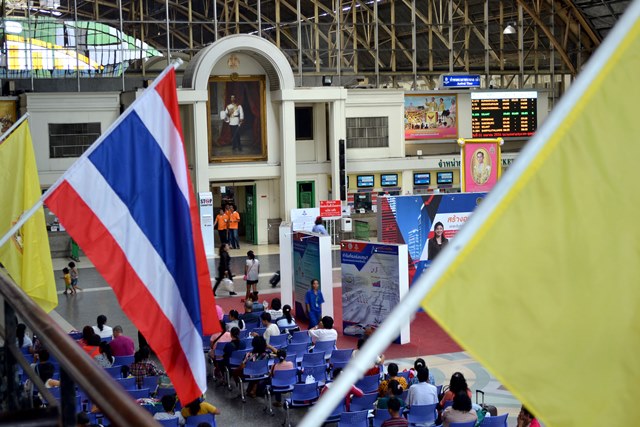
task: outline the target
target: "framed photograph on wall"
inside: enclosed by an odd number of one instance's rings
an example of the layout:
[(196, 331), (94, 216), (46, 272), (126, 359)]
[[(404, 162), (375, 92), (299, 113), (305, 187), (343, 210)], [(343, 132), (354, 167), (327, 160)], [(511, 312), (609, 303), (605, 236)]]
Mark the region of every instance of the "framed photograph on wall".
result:
[(209, 81), (209, 99), (208, 106), (209, 128), (209, 162), (258, 161), (267, 159), (266, 138), (266, 103), (265, 76), (240, 76), (233, 74), (229, 76), (212, 76)]
[(446, 95), (441, 93), (405, 93), (404, 100), (404, 114), (405, 140), (429, 140), (456, 139), (458, 135), (457, 108), (457, 95), (453, 94)]

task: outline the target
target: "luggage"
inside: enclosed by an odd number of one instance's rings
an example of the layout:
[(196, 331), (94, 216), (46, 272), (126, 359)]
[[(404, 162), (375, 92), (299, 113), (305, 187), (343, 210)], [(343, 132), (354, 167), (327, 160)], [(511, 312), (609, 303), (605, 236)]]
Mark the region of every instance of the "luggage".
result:
[(276, 287), (280, 281), (280, 271), (276, 271), (273, 276), (269, 279), (269, 283), (270, 283), (272, 287)]
[[(485, 416), (489, 415), (493, 417), (498, 415), (496, 407), (485, 403), (485, 393), (481, 390), (476, 390), (476, 404), (482, 408), (476, 412), (478, 412), (478, 421), (476, 424), (476, 426), (480, 425)], [(482, 397), (481, 402), (479, 398), (480, 394)]]

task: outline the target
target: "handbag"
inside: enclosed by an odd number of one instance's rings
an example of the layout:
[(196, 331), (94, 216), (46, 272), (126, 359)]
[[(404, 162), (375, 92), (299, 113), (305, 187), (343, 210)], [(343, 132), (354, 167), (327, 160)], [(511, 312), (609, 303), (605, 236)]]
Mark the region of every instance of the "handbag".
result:
[(230, 292), (234, 292), (234, 284), (232, 280), (226, 277), (222, 279), (221, 284), (223, 290)]
[(243, 277), (243, 280), (246, 281), (247, 280), (247, 276), (246, 273)]

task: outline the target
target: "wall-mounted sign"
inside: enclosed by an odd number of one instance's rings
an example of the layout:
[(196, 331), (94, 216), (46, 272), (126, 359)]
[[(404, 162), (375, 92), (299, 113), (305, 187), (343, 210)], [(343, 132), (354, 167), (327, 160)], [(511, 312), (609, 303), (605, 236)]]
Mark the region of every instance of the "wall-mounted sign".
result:
[(480, 88), (480, 75), (462, 75), (456, 74), (452, 75), (448, 75), (444, 74), (446, 75), (442, 75), (442, 79), (441, 88)]

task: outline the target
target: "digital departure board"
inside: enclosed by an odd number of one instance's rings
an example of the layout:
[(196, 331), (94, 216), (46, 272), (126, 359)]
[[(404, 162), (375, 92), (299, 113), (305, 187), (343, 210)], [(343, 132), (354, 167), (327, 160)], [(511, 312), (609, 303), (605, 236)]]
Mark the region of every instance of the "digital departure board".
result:
[(472, 138), (520, 137), (532, 136), (537, 128), (537, 92), (476, 92), (471, 94), (472, 126)]

